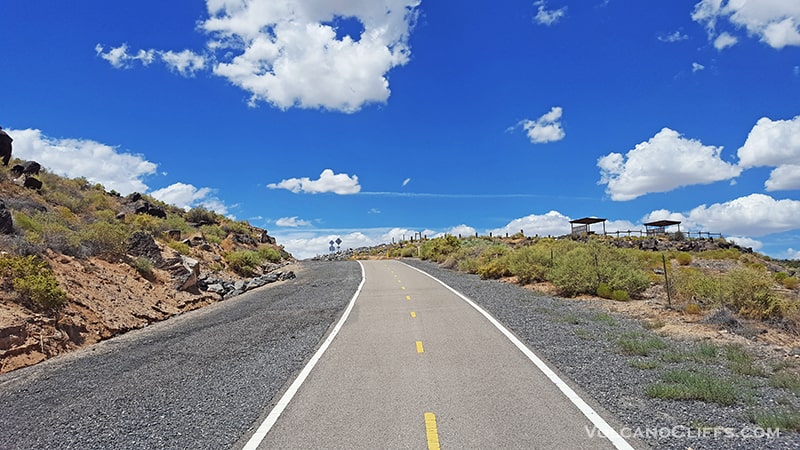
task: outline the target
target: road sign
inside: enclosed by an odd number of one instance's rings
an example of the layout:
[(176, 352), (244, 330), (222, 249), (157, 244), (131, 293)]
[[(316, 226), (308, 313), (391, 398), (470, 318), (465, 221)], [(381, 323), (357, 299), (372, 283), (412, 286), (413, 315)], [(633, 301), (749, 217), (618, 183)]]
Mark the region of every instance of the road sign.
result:
[(342, 242), (343, 241), (339, 238), (337, 238), (335, 242), (337, 245), (337, 246), (341, 244)]
[(332, 244), (329, 249), (329, 251), (334, 252), (336, 249)]

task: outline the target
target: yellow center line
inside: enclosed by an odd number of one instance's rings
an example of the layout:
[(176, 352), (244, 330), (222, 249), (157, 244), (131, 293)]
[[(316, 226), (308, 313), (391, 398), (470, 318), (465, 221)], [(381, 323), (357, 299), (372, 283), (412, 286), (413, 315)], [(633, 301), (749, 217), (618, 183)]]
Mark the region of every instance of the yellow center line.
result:
[(416, 318), (416, 312), (412, 311), (411, 310), (410, 314), (412, 318)]
[(437, 426), (436, 421), (436, 417), (434, 413), (427, 412), (424, 414), (428, 449), (431, 450), (440, 450), (440, 446)]
[(402, 290), (406, 290), (406, 287), (404, 286), (401, 287)]
[(416, 345), (417, 353), (424, 353), (424, 350), (422, 341), (416, 341)]
[(411, 296), (409, 295), (407, 295), (406, 298), (406, 300), (411, 300)]
[(401, 283), (401, 280), (399, 279), (396, 281), (399, 283)]

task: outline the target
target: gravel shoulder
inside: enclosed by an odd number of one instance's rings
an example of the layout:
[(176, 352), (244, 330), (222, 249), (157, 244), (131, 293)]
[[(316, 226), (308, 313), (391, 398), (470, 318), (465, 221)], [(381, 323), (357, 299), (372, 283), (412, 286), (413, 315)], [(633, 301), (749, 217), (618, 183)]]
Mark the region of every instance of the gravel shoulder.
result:
[(3, 425), (0, 441), (1, 449), (59, 448), (103, 449), (114, 448), (138, 449), (231, 448), (258, 425), (259, 419), (271, 409), (281, 390), (302, 368), (352, 297), (361, 279), (359, 266), (355, 261), (330, 263), (302, 262), (296, 269), (297, 279), (269, 285), (223, 302), (205, 307), (37, 365), (0, 375), (0, 421)]
[[(797, 396), (789, 391), (770, 387), (764, 377), (742, 377), (732, 373), (721, 358), (703, 362), (702, 366), (685, 358), (669, 358), (669, 355), (687, 355), (695, 350), (699, 343), (664, 338), (644, 327), (640, 321), (590, 308), (580, 302), (539, 294), (518, 286), (498, 281), (481, 280), (478, 276), (456, 272), (425, 261), (404, 260), (407, 264), (422, 269), (438, 278), (477, 303), (509, 328), (539, 356), (574, 383), (624, 424), (623, 435), (638, 438), (655, 449), (695, 449), (800, 448), (800, 433), (788, 432), (767, 436), (766, 431), (746, 419), (750, 410), (776, 410), (787, 404), (799, 405)], [(736, 387), (736, 402), (729, 406), (692, 400), (676, 401), (651, 398), (646, 392), (648, 386), (661, 382), (665, 374), (677, 370), (702, 371), (720, 379), (730, 379)], [(667, 346), (648, 357), (624, 355), (619, 346), (620, 339), (644, 339), (649, 337), (661, 339)], [(637, 362), (647, 363), (647, 369), (633, 367)]]

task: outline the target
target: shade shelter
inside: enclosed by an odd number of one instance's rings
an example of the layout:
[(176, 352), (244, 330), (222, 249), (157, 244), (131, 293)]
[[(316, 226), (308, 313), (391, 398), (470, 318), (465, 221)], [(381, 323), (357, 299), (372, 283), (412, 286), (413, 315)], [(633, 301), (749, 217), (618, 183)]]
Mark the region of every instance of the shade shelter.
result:
[(571, 234), (574, 235), (592, 234), (592, 231), (590, 230), (590, 226), (599, 223), (603, 223), (603, 234), (605, 235), (606, 232), (605, 227), (606, 218), (585, 217), (580, 219), (570, 220), (571, 228)]
[(646, 229), (646, 233), (648, 236), (655, 235), (663, 235), (667, 234), (667, 227), (677, 225), (678, 227), (677, 232), (680, 232), (680, 221), (666, 220), (659, 220), (644, 224)]

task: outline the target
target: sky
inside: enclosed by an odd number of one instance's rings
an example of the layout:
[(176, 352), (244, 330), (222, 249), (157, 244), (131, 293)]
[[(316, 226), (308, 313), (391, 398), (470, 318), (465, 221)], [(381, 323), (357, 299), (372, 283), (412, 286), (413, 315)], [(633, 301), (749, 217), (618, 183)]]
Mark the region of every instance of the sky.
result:
[(48, 171), (70, 177), (82, 177), (123, 194), (141, 192), (183, 208), (203, 207), (265, 229), (299, 259), (329, 252), (329, 241), (341, 238), (341, 248), (356, 248), (418, 235), (512, 233), (559, 236), (570, 232), (570, 220), (586, 217), (606, 218), (605, 231), (643, 230), (645, 222), (663, 219), (680, 220), (682, 231), (715, 233), (777, 259), (800, 259), (800, 0), (537, 0), (496, 2), (409, 0), (223, 0), (53, 1), (29, 0), (0, 2), (2, 54), (0, 124), (14, 139), (14, 157), (40, 162)]

